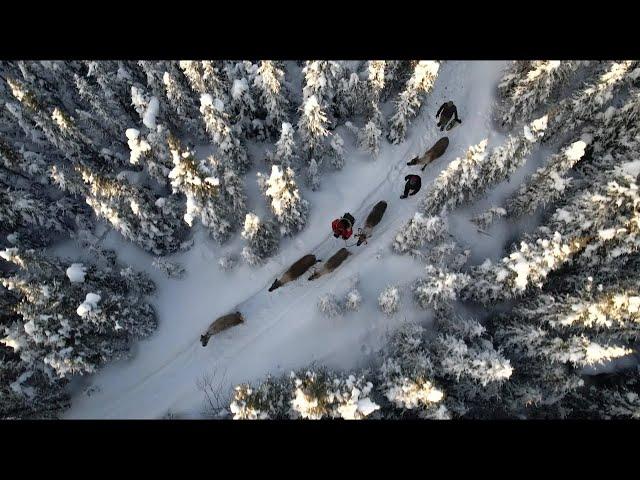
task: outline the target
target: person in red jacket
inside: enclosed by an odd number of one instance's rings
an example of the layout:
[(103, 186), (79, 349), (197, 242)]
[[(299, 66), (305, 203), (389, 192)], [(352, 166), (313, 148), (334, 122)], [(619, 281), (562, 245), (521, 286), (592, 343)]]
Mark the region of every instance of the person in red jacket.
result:
[(354, 217), (348, 213), (345, 213), (343, 217), (339, 219), (335, 219), (332, 223), (333, 234), (335, 238), (342, 237), (345, 241), (352, 235), (352, 231), (353, 225), (355, 221)]

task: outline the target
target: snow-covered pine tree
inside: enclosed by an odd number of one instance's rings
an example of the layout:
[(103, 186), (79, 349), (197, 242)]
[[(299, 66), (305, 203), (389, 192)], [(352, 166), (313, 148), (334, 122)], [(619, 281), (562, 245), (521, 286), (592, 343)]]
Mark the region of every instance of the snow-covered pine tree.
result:
[(395, 105), (396, 110), (389, 123), (389, 132), (387, 136), (388, 140), (394, 144), (402, 142), (406, 137), (407, 129), (408, 125), (418, 113), (423, 101), (424, 97), (432, 88), (438, 73), (439, 63), (435, 61), (419, 61), (411, 77), (407, 82), (404, 91), (400, 93)]
[(499, 90), (504, 99), (500, 109), (502, 124), (510, 127), (520, 121), (529, 121), (537, 108), (549, 100), (578, 68), (582, 62), (576, 61), (543, 60), (530, 62), (527, 68), (513, 82), (510, 78), (501, 80), (501, 85), (506, 86)]
[(438, 324), (438, 334), (431, 347), (435, 372), (435, 376), (448, 394), (446, 403), (453, 412), (468, 418), (495, 418), (497, 410), (503, 410), (502, 401), (502, 389), (514, 372), (509, 359), (505, 358), (501, 350), (494, 347), (492, 339), (488, 336), (484, 327), (474, 319), (450, 316), (440, 317)]
[(189, 60), (182, 60), (177, 63), (187, 79), (191, 88), (196, 94), (201, 95), (207, 93), (208, 87), (203, 78), (204, 74), (201, 62)]
[(333, 110), (337, 118), (345, 119), (359, 113), (362, 109), (364, 97), (364, 87), (363, 82), (361, 82), (357, 73), (353, 72), (346, 78), (340, 78), (337, 83), (336, 94), (335, 94)]
[(442, 267), (438, 267), (428, 264), (425, 269), (426, 275), (415, 282), (412, 288), (415, 301), (424, 309), (431, 308), (435, 311), (438, 318), (442, 318), (453, 313), (451, 305), (458, 297), (458, 293), (469, 280), (469, 276), (463, 273), (451, 271)]
[(139, 67), (142, 69), (146, 77), (146, 85), (150, 90), (151, 94), (163, 103), (168, 103), (166, 98), (165, 89), (163, 85), (163, 75), (166, 70), (167, 62), (165, 61), (144, 61), (142, 60), (137, 62)]
[(91, 78), (98, 84), (102, 91), (102, 97), (109, 107), (109, 109), (119, 112), (126, 119), (125, 123), (130, 124), (136, 117), (129, 100), (132, 85), (140, 87), (146, 86), (146, 80), (144, 72), (135, 61), (103, 61), (85, 61), (87, 69), (87, 77)]
[(293, 411), (293, 418), (311, 419), (336, 418), (351, 420), (363, 419), (381, 408), (369, 398), (374, 384), (369, 380), (367, 373), (344, 375), (321, 368), (315, 370), (299, 371), (291, 377), (291, 381), (294, 386), (291, 407)]
[(64, 390), (65, 381), (60, 379), (51, 379), (38, 365), (21, 361), (17, 355), (13, 354), (11, 349), (0, 346), (0, 419), (7, 420), (26, 420), (57, 419), (61, 413), (69, 407), (70, 403), (69, 394)]
[[(568, 418), (585, 419), (601, 419), (608, 420), (612, 419), (625, 420), (631, 419), (636, 420), (640, 419), (640, 396), (637, 392), (638, 388), (637, 371), (625, 375), (628, 379), (623, 386), (602, 387), (591, 385), (586, 386), (578, 391), (577, 400), (573, 400), (573, 392), (568, 394), (568, 402), (571, 406), (571, 413)], [(617, 379), (622, 375), (616, 375)]]
[(267, 157), (268, 163), (279, 166), (282, 168), (294, 167), (294, 164), (297, 157), (297, 151), (294, 136), (294, 128), (289, 122), (283, 122), (281, 126), (281, 131), (279, 140), (275, 144), (276, 149), (274, 153), (268, 152)]
[(70, 189), (81, 188), (87, 203), (94, 211), (97, 216), (104, 219), (117, 231), (126, 238), (137, 244), (142, 248), (157, 255), (163, 255), (174, 252), (178, 249), (185, 232), (178, 213), (180, 209), (177, 198), (172, 196), (156, 198), (147, 187), (122, 182), (117, 179), (106, 174), (101, 174), (85, 166), (76, 166), (75, 170), (84, 184)]
[(378, 374), (381, 392), (395, 409), (389, 412), (385, 412), (388, 417), (414, 417), (433, 419), (450, 419), (450, 413), (443, 404), (444, 393), (433, 379), (433, 364), (423, 339), (424, 329), (419, 325), (412, 323), (405, 323), (392, 333), (385, 345), (382, 364)]
[(242, 255), (245, 261), (252, 266), (256, 266), (264, 263), (266, 259), (274, 255), (278, 251), (280, 237), (277, 224), (272, 221), (261, 221), (258, 216), (253, 213), (247, 213), (245, 218), (244, 227), (241, 233), (242, 237), (247, 240), (247, 246), (243, 248)]
[[(167, 95), (167, 91), (163, 82), (164, 72), (170, 71), (175, 75), (174, 65), (169, 61), (138, 61), (137, 63), (146, 78), (146, 86), (152, 99), (151, 110), (154, 115), (153, 119), (165, 125), (172, 131), (182, 131), (181, 125), (181, 121), (175, 111), (171, 106), (172, 104)], [(140, 88), (143, 86), (135, 85), (131, 88)], [(151, 126), (144, 123), (151, 129), (155, 128), (155, 125)]]
[(254, 133), (252, 125), (253, 121), (257, 117), (258, 109), (254, 100), (254, 94), (252, 90), (252, 80), (253, 75), (233, 78), (231, 85), (230, 96), (230, 112), (234, 129), (237, 134), (246, 138), (253, 137)]
[(234, 420), (247, 420), (288, 419), (292, 416), (290, 401), (291, 382), (289, 378), (284, 376), (276, 378), (268, 375), (265, 380), (255, 386), (247, 384), (241, 384), (234, 387), (232, 401), (229, 408)]
[(541, 288), (549, 274), (571, 261), (588, 268), (610, 262), (619, 257), (632, 254), (638, 250), (640, 243), (635, 234), (638, 228), (636, 206), (639, 198), (636, 180), (638, 169), (634, 162), (628, 162), (608, 172), (604, 172), (595, 184), (583, 190), (557, 208), (548, 220), (532, 235), (526, 235), (520, 245), (509, 256), (502, 259), (502, 265), (494, 265), (488, 260), (480, 266), (469, 270), (472, 280), (461, 292), (463, 298), (478, 301), (484, 304), (501, 300), (506, 300), (522, 295), (530, 287)]
[(381, 92), (381, 100), (384, 101), (388, 100), (391, 96), (400, 92), (406, 85), (406, 83), (413, 73), (418, 61), (414, 60), (385, 60), (384, 79), (384, 86)]
[(373, 104), (371, 109), (373, 112), (368, 122), (358, 133), (358, 148), (371, 154), (374, 159), (378, 156), (383, 132), (383, 118), (377, 104)]
[(304, 102), (301, 109), (301, 116), (298, 123), (298, 130), (301, 138), (302, 146), (306, 153), (307, 159), (314, 158), (320, 158), (327, 153), (328, 147), (326, 139), (330, 134), (328, 130), (328, 122), (326, 112), (322, 109), (316, 96), (311, 94)]
[(221, 67), (218, 62), (204, 60), (199, 63), (201, 63), (203, 75), (202, 78), (206, 87), (206, 93), (210, 94), (215, 98), (221, 99), (225, 104), (229, 102), (228, 95), (229, 86)]
[(110, 139), (120, 140), (120, 135), (125, 131), (132, 120), (130, 116), (126, 114), (119, 103), (115, 102), (113, 98), (106, 98), (103, 91), (95, 84), (85, 77), (76, 74), (74, 79), (77, 90), (81, 98), (90, 106), (91, 110), (98, 118), (100, 122), (110, 134)]
[[(33, 122), (44, 134), (47, 140), (72, 162), (79, 162), (88, 156), (92, 156), (89, 146), (91, 142), (81, 133), (77, 129), (73, 123), (73, 119), (56, 106), (50, 114), (45, 105), (39, 101), (35, 94), (26, 87), (24, 83), (8, 77), (7, 81), (15, 98), (21, 103), (17, 104), (7, 104), (10, 112), (19, 111), (16, 117), (27, 118)], [(30, 131), (25, 130), (25, 134), (34, 137)]]
[[(266, 112), (265, 124), (272, 137), (275, 137), (280, 126), (283, 125), (289, 116), (289, 103), (284, 86), (284, 82), (285, 74), (283, 70), (277, 67), (276, 63), (272, 61), (261, 61), (255, 77), (253, 83), (259, 94), (259, 104)], [(284, 134), (284, 128), (282, 128), (281, 135)]]
[(259, 176), (259, 183), (265, 195), (269, 200), (269, 206), (275, 217), (280, 225), (280, 231), (283, 236), (290, 236), (296, 234), (304, 228), (306, 224), (309, 210), (309, 202), (302, 198), (295, 180), (295, 175), (292, 169), (289, 167), (284, 168), (273, 164), (271, 174), (268, 179), (263, 176)]
[(436, 216), (427, 217), (420, 212), (416, 212), (414, 216), (397, 234), (392, 245), (394, 251), (401, 254), (421, 248), (428, 243), (441, 240), (447, 232), (446, 222), (442, 217)]
[(38, 149), (50, 149), (48, 141), (42, 132), (37, 126), (28, 113), (19, 102), (5, 102), (4, 105), (8, 117), (9, 117), (19, 126), (23, 133), (26, 140), (27, 140)]
[(527, 181), (522, 183), (518, 190), (505, 202), (506, 214), (510, 217), (519, 217), (523, 215), (532, 213), (538, 208), (554, 204), (564, 193), (571, 180), (566, 173), (583, 158), (587, 144), (581, 139), (563, 148), (561, 152), (550, 157), (545, 165), (537, 170)]
[(475, 178), (475, 184), (473, 190), (476, 195), (484, 191), (488, 186), (492, 186), (505, 180), (526, 162), (528, 156), (532, 150), (534, 145), (544, 136), (547, 125), (547, 116), (545, 115), (524, 126), (522, 134), (515, 136), (510, 135), (504, 143), (499, 147), (493, 150), (485, 162), (480, 163), (480, 172)]
[(26, 241), (31, 245), (40, 247), (49, 245), (56, 234), (64, 233), (69, 234), (74, 231), (75, 224), (60, 211), (60, 206), (56, 201), (52, 202), (47, 198), (43, 198), (21, 188), (15, 189), (0, 179), (0, 229), (4, 236), (11, 234), (19, 234), (21, 244)]
[(583, 133), (584, 137), (589, 138), (593, 153), (586, 162), (581, 162), (580, 172), (589, 176), (597, 175), (598, 171), (611, 168), (613, 159), (638, 149), (637, 140), (640, 130), (637, 120), (640, 109), (640, 90), (632, 87), (623, 106), (618, 108), (610, 107), (596, 114), (593, 122), (586, 127)]
[(315, 368), (311, 367), (277, 378), (269, 377), (255, 388), (247, 384), (236, 385), (230, 409), (234, 419), (308, 419), (339, 418), (352, 420), (366, 418), (381, 407), (370, 399), (373, 387), (366, 372), (348, 375), (330, 371), (325, 368)]
[(239, 174), (244, 174), (250, 169), (251, 164), (244, 147), (237, 136), (232, 129), (229, 121), (229, 117), (224, 110), (224, 105), (221, 100), (217, 98), (214, 100), (210, 94), (203, 94), (200, 99), (201, 104), (200, 111), (203, 117), (206, 129), (210, 135), (214, 143), (218, 148), (218, 152), (227, 165), (232, 168)]
[(44, 103), (61, 107), (64, 106), (61, 96), (69, 92), (67, 86), (59, 85), (58, 80), (64, 81), (62, 78), (58, 79), (49, 68), (39, 61), (17, 61), (16, 65), (21, 77), (12, 77), (19, 78), (30, 90), (38, 92), (38, 96)]
[[(617, 368), (612, 369), (612, 376), (622, 380), (614, 390), (601, 385), (594, 385), (590, 372), (581, 366), (605, 363), (622, 355), (635, 346), (640, 332), (638, 321), (640, 299), (635, 278), (640, 258), (637, 253), (615, 257), (609, 262), (590, 269), (577, 265), (550, 275), (550, 280), (545, 284), (542, 294), (527, 298), (515, 306), (510, 315), (497, 319), (493, 327), (505, 344), (505, 348), (516, 364), (516, 386), (509, 398), (513, 409), (522, 411), (526, 416), (547, 416), (577, 418), (605, 418), (609, 415), (621, 418), (633, 416), (633, 409), (626, 408), (633, 404), (633, 383), (638, 374), (629, 376)], [(517, 345), (524, 336), (529, 340), (527, 346)], [(611, 402), (604, 399), (605, 394), (611, 394)], [(623, 400), (631, 395), (630, 402)]]
[(206, 140), (206, 134), (201, 118), (198, 114), (199, 108), (191, 92), (190, 92), (183, 75), (179, 69), (171, 63), (169, 69), (164, 72), (162, 79), (166, 96), (177, 117), (177, 121), (180, 125), (181, 131), (200, 141)]
[(596, 83), (587, 86), (572, 97), (563, 100), (549, 110), (548, 124), (543, 142), (548, 142), (562, 135), (573, 133), (586, 122), (590, 122), (598, 111), (604, 108), (624, 86), (635, 83), (640, 76), (640, 63), (636, 61), (624, 61), (620, 62), (607, 62), (602, 64), (601, 72)]
[(450, 163), (434, 183), (425, 196), (421, 205), (427, 214), (434, 214), (449, 211), (485, 192), (487, 188), (505, 180), (516, 170), (523, 165), (534, 146), (544, 134), (547, 124), (547, 116), (542, 116), (524, 127), (522, 134), (516, 136), (510, 135), (502, 145), (496, 148), (487, 156), (485, 152), (487, 143), (486, 139), (468, 149), (465, 158), (459, 158)]
[(168, 140), (170, 134), (163, 125), (157, 124), (155, 130), (149, 131), (145, 138), (139, 130), (132, 128), (127, 129), (125, 133), (127, 138), (130, 151), (130, 163), (134, 165), (140, 165), (145, 167), (150, 176), (154, 178), (160, 185), (166, 185), (169, 179), (168, 176), (173, 166), (170, 151), (169, 153)]
[(189, 226), (193, 226), (193, 222), (197, 216), (205, 227), (213, 226), (216, 214), (214, 202), (219, 190), (219, 179), (213, 176), (211, 170), (205, 162), (196, 160), (193, 152), (188, 150), (184, 151), (178, 140), (174, 137), (170, 137), (169, 143), (173, 164), (173, 168), (168, 176), (171, 180), (171, 184), (174, 194), (181, 193), (186, 196), (186, 211), (183, 218)]
[(369, 105), (374, 105), (377, 107), (381, 97), (381, 94), (385, 86), (385, 74), (386, 62), (383, 60), (373, 60), (368, 62), (368, 80), (366, 86), (366, 94)]
[(499, 82), (497, 90), (499, 98), (507, 98), (521, 79), (525, 76), (530, 69), (534, 61), (528, 60), (520, 60), (516, 61), (512, 61), (507, 67), (503, 76)]
[(170, 137), (169, 145), (173, 160), (174, 167), (169, 176), (174, 193), (181, 193), (185, 195), (187, 208), (184, 217), (185, 222), (191, 226), (195, 218), (199, 218), (202, 224), (209, 229), (212, 236), (221, 243), (227, 240), (233, 232), (240, 227), (238, 219), (244, 218), (246, 211), (246, 197), (241, 180), (232, 169), (224, 165), (213, 157), (209, 157), (206, 161), (196, 161), (193, 151), (185, 150), (175, 137)]
[(343, 74), (343, 68), (338, 62), (332, 61), (315, 61), (307, 61), (302, 71), (304, 75), (303, 100), (306, 100), (315, 95), (318, 103), (326, 109), (330, 108), (336, 95), (337, 85)]
[(42, 155), (25, 149), (24, 146), (18, 149), (12, 143), (9, 137), (0, 133), (0, 165), (15, 174), (28, 177), (32, 181), (43, 184), (48, 184), (47, 169), (47, 164)]
[(144, 299), (155, 288), (150, 279), (143, 274), (133, 272), (130, 267), (124, 269), (108, 265), (88, 265), (81, 275), (77, 275), (58, 259), (48, 257), (42, 251), (11, 248), (0, 252), (5, 260), (14, 264), (17, 270), (1, 280), (4, 287), (20, 296), (21, 300), (15, 307), (16, 320), (6, 327), (2, 344), (14, 350), (27, 365), (35, 364), (53, 376), (62, 377), (78, 374), (92, 373), (99, 367), (108, 361), (126, 356), (132, 341), (149, 335), (156, 329), (156, 321), (153, 309)]
[(224, 102), (228, 100), (227, 87), (220, 75), (219, 71), (212, 61), (179, 61), (178, 63), (180, 68), (190, 84), (192, 90), (196, 93), (198, 97), (207, 93), (213, 96), (213, 98), (219, 98)]

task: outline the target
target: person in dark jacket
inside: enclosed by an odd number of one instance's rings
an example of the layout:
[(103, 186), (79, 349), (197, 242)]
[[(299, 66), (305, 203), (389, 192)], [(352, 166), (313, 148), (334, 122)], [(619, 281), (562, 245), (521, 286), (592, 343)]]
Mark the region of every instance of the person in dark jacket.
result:
[(414, 195), (420, 190), (421, 186), (421, 176), (411, 174), (406, 176), (405, 179), (406, 182), (403, 195), (400, 196), (401, 199), (407, 198), (408, 195)]
[(350, 213), (345, 213), (341, 219), (335, 219), (332, 223), (333, 236), (336, 238), (340, 237), (346, 240), (352, 235), (352, 231), (353, 225), (355, 221), (354, 217)]
[(441, 105), (436, 114), (436, 118), (440, 117), (437, 125), (442, 132), (447, 126), (453, 117), (453, 122), (448, 126), (447, 130), (451, 129), (455, 124), (454, 122), (462, 123), (457, 114), (457, 109), (452, 101), (448, 101)]

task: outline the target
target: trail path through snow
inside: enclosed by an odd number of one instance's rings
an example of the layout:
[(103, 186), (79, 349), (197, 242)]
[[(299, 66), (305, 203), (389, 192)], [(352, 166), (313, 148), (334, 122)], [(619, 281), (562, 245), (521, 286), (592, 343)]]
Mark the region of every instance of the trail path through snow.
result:
[[(445, 62), (420, 114), (410, 126), (407, 140), (396, 147), (384, 141), (378, 159), (373, 161), (353, 147), (354, 139), (346, 130), (341, 130), (348, 152), (344, 170), (323, 175), (320, 192), (303, 191), (313, 206), (307, 228), (296, 237), (282, 241), (279, 253), (264, 266), (255, 270), (243, 265), (228, 273), (219, 271), (216, 260), (225, 253), (239, 250), (243, 244), (239, 238), (220, 248), (201, 230), (196, 232), (194, 248), (169, 258), (187, 267), (186, 279), (167, 280), (151, 267), (152, 258), (113, 232), (104, 237), (105, 245), (116, 250), (121, 261), (151, 273), (159, 288), (153, 302), (159, 317), (159, 330), (150, 338), (139, 342), (131, 359), (112, 363), (96, 375), (80, 380), (65, 418), (158, 418), (170, 411), (182, 417), (197, 418), (201, 416), (203, 396), (195, 384), (206, 372), (224, 373), (227, 387), (243, 382), (256, 380), (268, 373), (279, 374), (315, 361), (336, 368), (352, 368), (365, 364), (369, 355), (379, 350), (389, 329), (407, 320), (429, 323), (429, 314), (414, 305), (408, 288), (402, 288), (402, 310), (389, 319), (378, 310), (378, 294), (390, 282), (406, 287), (422, 273), (422, 266), (409, 257), (394, 255), (389, 247), (398, 229), (414, 215), (419, 201), (435, 177), (450, 161), (463, 154), (469, 146), (489, 137), (489, 148), (495, 147), (489, 119), (494, 87), (504, 65), (500, 62)], [(380, 224), (374, 230), (367, 246), (350, 247), (351, 255), (339, 269), (312, 282), (307, 281), (309, 274), (271, 293), (267, 291), (272, 281), (302, 255), (312, 252), (324, 261), (344, 245), (344, 241), (332, 238), (330, 221), (348, 211), (356, 217), (356, 228), (362, 225), (371, 208), (380, 200), (387, 201), (388, 207)], [(315, 310), (318, 296), (333, 292), (340, 300), (355, 284), (364, 298), (361, 310), (328, 320)], [(200, 345), (199, 336), (217, 316), (240, 309), (247, 323), (212, 337), (206, 349)], [(451, 139), (447, 152), (423, 171), (405, 164), (413, 157), (423, 153), (445, 134)], [(440, 104), (450, 99), (456, 103), (462, 124), (448, 132), (440, 132), (436, 126), (435, 113)], [(423, 186), (419, 195), (400, 200), (407, 173), (421, 174)], [(250, 186), (250, 210), (262, 200)], [(72, 245), (59, 247), (57, 253), (73, 256)], [(82, 391), (88, 382), (95, 387), (90, 397)], [(255, 182), (253, 171), (248, 175), (247, 183)]]

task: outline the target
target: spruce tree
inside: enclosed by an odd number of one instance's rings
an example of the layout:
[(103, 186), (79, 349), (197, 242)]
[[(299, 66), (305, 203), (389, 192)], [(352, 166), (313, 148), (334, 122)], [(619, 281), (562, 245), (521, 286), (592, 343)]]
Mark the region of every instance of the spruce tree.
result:
[(400, 93), (396, 105), (396, 113), (390, 118), (388, 140), (394, 144), (400, 143), (406, 138), (407, 128), (412, 119), (417, 115), (423, 101), (425, 94), (429, 92), (432, 88), (438, 73), (439, 63), (434, 61), (420, 61), (416, 66), (412, 76), (407, 82), (404, 91)]

